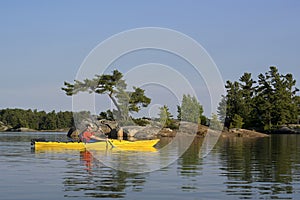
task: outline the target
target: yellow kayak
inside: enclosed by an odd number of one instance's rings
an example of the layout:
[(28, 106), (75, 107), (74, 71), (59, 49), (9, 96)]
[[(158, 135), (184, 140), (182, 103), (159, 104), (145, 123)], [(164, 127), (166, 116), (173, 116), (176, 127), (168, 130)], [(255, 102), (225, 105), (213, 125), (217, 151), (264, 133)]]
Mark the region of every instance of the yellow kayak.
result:
[(110, 141), (109, 143), (113, 145), (113, 146), (122, 150), (132, 150), (139, 151), (146, 150), (144, 151), (150, 150), (155, 147), (152, 147), (157, 144), (159, 141), (159, 139), (147, 140), (141, 140), (133, 141), (123, 140), (111, 139), (108, 141)]
[(122, 150), (143, 151), (152, 151), (156, 148), (152, 147), (159, 142), (159, 139), (149, 140), (130, 141), (124, 140), (109, 139), (106, 143), (106, 141), (94, 142), (94, 143), (72, 142), (68, 142), (46, 141), (33, 141), (32, 144), (35, 150), (52, 150), (57, 149), (57, 150), (61, 149), (80, 150), (90, 149), (91, 150), (104, 150), (108, 148), (116, 147), (118, 149)]
[(100, 142), (90, 143), (86, 144), (81, 142), (54, 142), (48, 141), (50, 142), (44, 141), (36, 141), (35, 143), (34, 141), (34, 146), (35, 150), (39, 150), (54, 149), (61, 149), (80, 150), (85, 150), (87, 147), (92, 148), (102, 149), (106, 149), (106, 148), (108, 144), (105, 142)]

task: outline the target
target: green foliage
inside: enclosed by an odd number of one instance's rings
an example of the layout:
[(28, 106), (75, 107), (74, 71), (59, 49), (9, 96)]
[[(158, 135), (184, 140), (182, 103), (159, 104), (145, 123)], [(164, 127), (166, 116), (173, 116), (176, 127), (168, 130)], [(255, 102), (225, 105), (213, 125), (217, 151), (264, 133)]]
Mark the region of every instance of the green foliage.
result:
[(196, 97), (189, 95), (190, 94), (186, 95), (184, 93), (181, 106), (177, 106), (178, 115), (178, 119), (180, 120), (197, 123), (201, 123), (201, 117), (203, 113), (203, 108), (197, 100)]
[(176, 125), (175, 121), (171, 118), (173, 117), (169, 111), (169, 109), (165, 104), (164, 106), (159, 108), (160, 109), (159, 116), (160, 122), (163, 126), (165, 128), (178, 129), (178, 125)]
[(295, 96), (295, 99), (294, 97), (293, 101), (296, 106), (295, 111), (296, 109), (295, 115), (297, 115), (297, 117), (294, 117), (297, 119), (292, 123), (296, 123), (300, 124), (300, 96)]
[(212, 117), (210, 121), (210, 125), (209, 128), (213, 130), (219, 130), (219, 131), (223, 130), (223, 125), (222, 123), (218, 118), (217, 114), (214, 114), (213, 112)]
[(26, 110), (20, 109), (2, 109), (4, 110), (0, 110), (0, 121), (2, 121), (6, 126), (10, 126), (14, 128), (18, 128), (23, 127), (38, 130), (49, 130), (62, 129), (71, 127), (74, 123), (73, 118), (73, 113), (67, 111), (63, 112), (59, 112), (57, 113), (54, 111), (47, 113), (44, 111), (39, 111), (39, 113), (36, 109), (32, 111), (31, 109)]
[(238, 128), (238, 129), (242, 128), (243, 124), (244, 124), (243, 119), (242, 117), (236, 114), (235, 114), (233, 118), (231, 125), (230, 123), (230, 128)]
[(171, 123), (165, 128), (169, 128), (174, 130), (175, 129), (179, 129), (179, 126), (174, 119), (171, 119)]
[(114, 121), (115, 120), (114, 117), (113, 112), (110, 110), (105, 111), (107, 112), (102, 111), (99, 115), (98, 120), (104, 119)]
[(144, 95), (145, 91), (141, 88), (133, 87), (133, 91), (127, 91), (127, 86), (126, 81), (122, 79), (123, 77), (122, 73), (117, 70), (114, 70), (111, 75), (107, 74), (100, 75), (96, 75), (94, 79), (86, 79), (82, 81), (75, 80), (73, 84), (66, 82), (64, 82), (65, 87), (61, 89), (64, 90), (67, 95), (71, 96), (76, 94), (80, 92), (86, 92), (100, 94), (106, 94), (110, 98), (117, 109), (117, 113), (114, 113), (115, 119), (127, 120), (130, 119), (129, 112), (138, 112), (142, 107), (146, 107), (151, 103), (151, 99)]
[(181, 121), (182, 117), (181, 116), (181, 108), (178, 104), (177, 107), (177, 113), (178, 111), (177, 119)]
[(276, 67), (270, 67), (270, 70), (264, 74), (260, 74), (258, 82), (260, 83), (257, 90), (257, 94), (254, 99), (255, 103), (259, 105), (257, 111), (261, 118), (261, 124), (265, 130), (268, 130), (275, 126), (291, 123), (297, 118), (297, 106), (294, 100), (296, 97), (297, 88), (293, 89), (296, 83), (291, 74), (281, 75)]
[(201, 124), (204, 125), (208, 125), (208, 122), (209, 120), (206, 116), (202, 115), (200, 116), (201, 122)]
[(227, 120), (227, 108), (228, 110), (227, 105), (227, 96), (222, 95), (221, 100), (219, 103), (219, 105), (217, 109), (219, 110), (217, 111), (220, 119), (221, 121), (226, 122)]
[(161, 124), (163, 124), (164, 127), (168, 127), (169, 124), (170, 126), (171, 122), (171, 118), (173, 117), (169, 111), (169, 109), (165, 104), (164, 106), (159, 108), (160, 109), (159, 116), (159, 117)]
[(227, 126), (235, 124), (238, 116), (243, 119), (245, 128), (253, 127), (260, 128), (264, 130), (269, 130), (273, 128), (284, 124), (295, 123), (299, 114), (299, 103), (297, 103), (299, 98), (296, 94), (299, 90), (295, 88), (296, 80), (294, 80), (292, 74), (283, 75), (279, 73), (277, 67), (271, 66), (268, 72), (258, 75), (258, 80), (257, 82), (252, 79), (250, 73), (246, 73), (237, 81), (233, 82), (227, 81), (226, 85), (227, 95), (223, 97), (219, 104), (218, 111), (221, 120), (225, 120), (226, 127)]
[(141, 126), (145, 126), (151, 123), (146, 119), (142, 118), (136, 118), (138, 119), (133, 119), (133, 122), (137, 125)]

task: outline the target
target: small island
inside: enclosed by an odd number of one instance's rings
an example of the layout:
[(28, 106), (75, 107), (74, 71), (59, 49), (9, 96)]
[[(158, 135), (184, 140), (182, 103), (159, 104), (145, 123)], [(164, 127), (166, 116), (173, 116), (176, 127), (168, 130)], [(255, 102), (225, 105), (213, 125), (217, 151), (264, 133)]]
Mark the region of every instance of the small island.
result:
[(145, 138), (166, 137), (173, 137), (179, 134), (183, 134), (195, 135), (198, 137), (203, 137), (207, 134), (208, 130), (220, 132), (222, 137), (245, 137), (249, 138), (258, 137), (266, 137), (270, 134), (300, 134), (300, 97), (296, 95), (299, 90), (295, 87), (296, 81), (291, 74), (280, 74), (276, 67), (271, 66), (268, 72), (259, 74), (257, 81), (251, 77), (251, 73), (245, 73), (240, 77), (239, 81), (227, 81), (225, 87), (228, 93), (223, 96), (219, 104), (217, 114), (213, 113), (211, 117), (204, 116), (203, 106), (198, 102), (197, 98), (188, 94), (183, 95), (181, 105), (177, 105), (177, 119), (170, 113), (168, 105), (165, 105), (160, 108), (158, 116), (154, 119), (144, 118), (135, 118), (129, 114), (139, 112), (141, 109), (146, 107), (151, 103), (151, 99), (145, 95), (145, 90), (133, 86), (133, 90), (129, 90), (121, 72), (115, 70), (110, 74), (96, 75), (95, 79), (86, 79), (82, 81), (75, 80), (74, 84), (65, 82), (62, 90), (69, 96), (75, 95), (80, 92), (86, 92), (95, 93), (101, 95), (106, 95), (110, 98), (116, 109), (104, 111), (101, 111), (98, 116), (93, 116), (87, 111), (83, 111), (76, 113), (70, 111), (58, 112), (53, 111), (48, 113), (44, 111), (16, 109), (6, 109), (0, 110), (0, 131), (28, 132), (39, 131), (56, 131), (68, 132), (71, 127), (75, 127), (80, 130), (84, 127), (83, 123), (93, 123), (97, 126), (103, 126), (103, 120), (111, 127), (122, 127), (127, 135), (141, 139)]

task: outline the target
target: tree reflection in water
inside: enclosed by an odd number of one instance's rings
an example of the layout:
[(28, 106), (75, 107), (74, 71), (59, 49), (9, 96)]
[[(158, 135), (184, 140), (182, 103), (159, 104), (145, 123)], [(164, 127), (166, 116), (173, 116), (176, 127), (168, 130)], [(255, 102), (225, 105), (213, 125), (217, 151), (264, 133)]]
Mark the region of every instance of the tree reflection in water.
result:
[(84, 197), (107, 198), (124, 198), (129, 191), (135, 192), (139, 192), (143, 190), (145, 181), (145, 177), (148, 174), (136, 174), (115, 170), (111, 168), (107, 167), (94, 158), (92, 154), (88, 151), (81, 151), (80, 154), (80, 167), (76, 167), (72, 166), (69, 167), (70, 171), (67, 171), (63, 182), (65, 190), (65, 197)]
[(226, 193), (233, 195), (255, 197), (263, 197), (264, 195), (267, 197), (273, 196), (275, 198), (285, 194), (284, 198), (293, 198), (285, 195), (288, 194), (293, 194), (294, 188), (294, 183), (299, 181), (300, 175), (300, 169), (296, 167), (300, 165), (300, 156), (299, 151), (295, 151), (295, 149), (300, 147), (300, 142), (297, 136), (294, 137), (290, 135), (274, 135), (269, 138), (252, 139), (242, 138), (223, 139), (219, 142), (221, 169), (225, 173), (221, 174), (229, 179), (225, 183), (227, 187)]
[[(67, 171), (64, 176), (63, 181), (66, 197), (126, 198), (135, 192), (144, 197), (144, 194), (151, 194), (153, 188), (157, 195), (167, 193), (179, 195), (183, 194), (192, 197), (195, 195), (210, 195), (216, 197), (229, 197), (257, 199), (257, 198), (270, 199), (276, 198), (287, 199), (291, 199), (299, 194), (300, 170), (300, 136), (285, 135), (277, 135), (267, 138), (254, 139), (244, 138), (220, 138), (213, 151), (209, 154), (207, 158), (199, 158), (199, 151), (203, 142), (203, 138), (196, 138), (187, 151), (174, 163), (167, 167), (151, 173), (144, 173), (136, 174), (116, 170), (105, 166), (87, 152), (81, 152), (80, 160), (80, 164), (73, 161), (68, 162), (67, 167)], [(162, 155), (163, 160), (168, 155)], [(208, 190), (214, 192), (207, 194)]]

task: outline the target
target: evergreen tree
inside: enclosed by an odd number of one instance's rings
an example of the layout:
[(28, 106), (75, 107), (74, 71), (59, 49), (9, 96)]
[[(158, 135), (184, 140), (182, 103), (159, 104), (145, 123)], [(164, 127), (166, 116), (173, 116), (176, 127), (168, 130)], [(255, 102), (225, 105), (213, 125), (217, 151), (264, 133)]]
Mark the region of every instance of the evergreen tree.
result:
[(218, 118), (217, 114), (214, 114), (213, 112), (212, 117), (210, 121), (210, 125), (209, 128), (213, 130), (219, 130), (219, 131), (223, 130), (223, 125), (222, 123)]
[(238, 129), (242, 128), (243, 124), (244, 124), (243, 119), (242, 117), (236, 114), (235, 114), (233, 118), (231, 125), (230, 123), (230, 128), (238, 128)]
[[(242, 118), (244, 121), (245, 127), (250, 127), (254, 118), (252, 118), (254, 110), (253, 109), (253, 99), (255, 92), (256, 87), (253, 84), (257, 83), (252, 79), (251, 74), (252, 73), (244, 73), (239, 80), (240, 81), (240, 85), (242, 97), (242, 106), (238, 116)], [(235, 115), (234, 118), (236, 117)], [(243, 127), (238, 127), (241, 128)]]
[(173, 117), (169, 111), (169, 109), (165, 104), (164, 106), (159, 108), (160, 109), (159, 116), (160, 121), (164, 128), (165, 126), (165, 128), (168, 127), (172, 126), (172, 117)]
[(178, 112), (177, 118), (180, 122), (182, 118), (181, 117), (181, 108), (178, 104), (177, 106), (177, 114)]
[(263, 125), (265, 130), (268, 130), (275, 126), (286, 124), (296, 120), (296, 116), (295, 111), (297, 110), (297, 106), (293, 100), (295, 97), (298, 90), (297, 88), (294, 88), (296, 82), (291, 74), (281, 75), (276, 67), (271, 66), (269, 71), (264, 74), (266, 75), (260, 74), (259, 77), (259, 84), (256, 97), (256, 102), (261, 106), (258, 106), (258, 113), (261, 118)]
[[(233, 119), (235, 114), (242, 116), (245, 109), (245, 105), (243, 97), (243, 94), (239, 83), (236, 81), (232, 83), (231, 81), (227, 81), (225, 88), (227, 89), (227, 93), (226, 98), (222, 98), (224, 99), (219, 103), (218, 113), (225, 113), (223, 112), (225, 111), (220, 109), (224, 109), (224, 103), (225, 99), (226, 99), (227, 103), (226, 108), (226, 112), (225, 123), (227, 127), (229, 126)], [(223, 118), (224, 120), (224, 115), (221, 119)]]
[[(187, 121), (197, 123), (201, 123), (201, 119), (203, 112), (203, 108), (197, 100), (196, 97), (189, 95), (190, 94), (186, 95), (184, 94), (183, 96), (182, 103), (181, 107), (177, 107), (180, 119), (184, 121)], [(178, 109), (179, 108), (181, 109)]]
[(66, 93), (67, 95), (71, 96), (76, 94), (79, 92), (86, 92), (100, 94), (107, 94), (110, 99), (111, 99), (117, 110), (115, 117), (116, 119), (127, 120), (129, 119), (129, 112), (138, 112), (142, 107), (146, 107), (151, 103), (151, 99), (145, 96), (143, 89), (137, 87), (133, 87), (133, 91), (127, 91), (127, 86), (126, 81), (122, 79), (123, 77), (122, 73), (115, 69), (111, 75), (107, 74), (100, 75), (96, 75), (95, 79), (86, 79), (82, 81), (75, 80), (73, 84), (67, 82), (63, 82), (66, 87), (62, 88)]
[(295, 96), (293, 99), (293, 103), (295, 104), (295, 108), (293, 109), (295, 109), (294, 114), (295, 112), (295, 121), (294, 119), (293, 123), (297, 123), (300, 124), (300, 96)]
[(227, 96), (222, 95), (221, 98), (221, 102), (220, 100), (219, 104), (217, 108), (217, 111), (220, 121), (224, 122), (226, 124), (228, 120), (227, 115)]
[(227, 95), (223, 96), (218, 108), (218, 112), (221, 120), (225, 120), (225, 124), (227, 127), (234, 124), (239, 120), (242, 119), (246, 128), (253, 127), (257, 127), (268, 130), (281, 125), (296, 122), (299, 114), (299, 107), (297, 103), (297, 98), (296, 94), (299, 90), (295, 88), (296, 80), (294, 80), (292, 74), (281, 75), (276, 67), (271, 66), (268, 72), (259, 74), (258, 77), (257, 85), (253, 85), (256, 83), (251, 77), (251, 73), (246, 73), (238, 80), (241, 82), (233, 82), (227, 81), (225, 86), (227, 90)]

